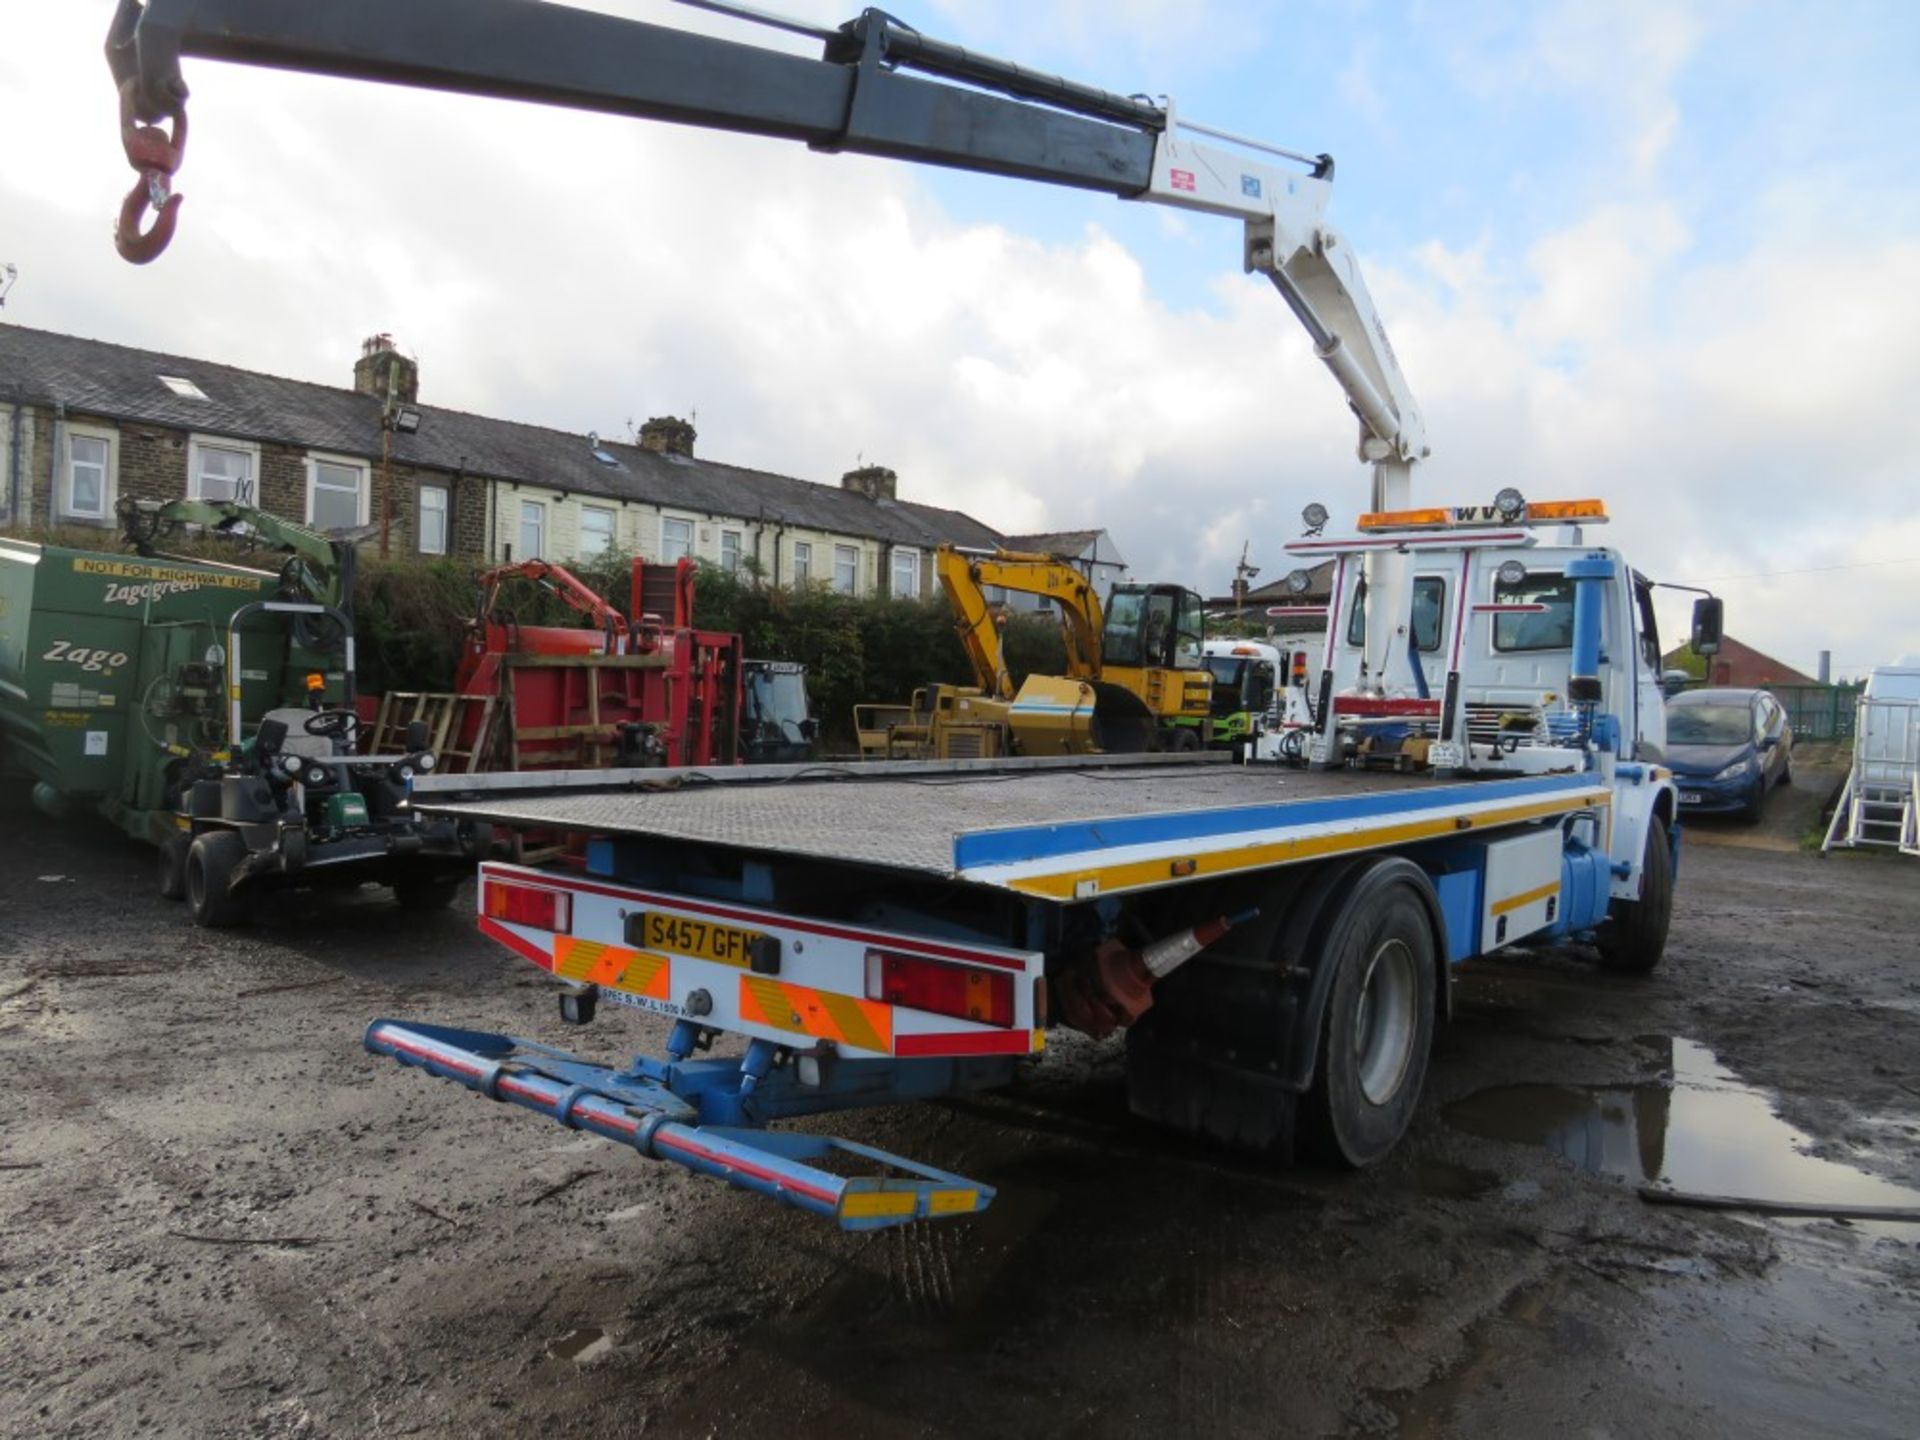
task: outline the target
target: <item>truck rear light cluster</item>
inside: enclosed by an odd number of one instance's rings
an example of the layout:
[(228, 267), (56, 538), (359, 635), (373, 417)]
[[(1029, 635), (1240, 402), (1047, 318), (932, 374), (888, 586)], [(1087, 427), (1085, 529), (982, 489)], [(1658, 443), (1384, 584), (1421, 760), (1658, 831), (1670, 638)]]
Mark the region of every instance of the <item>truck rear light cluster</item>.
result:
[(494, 920), (560, 933), (571, 933), (571, 896), (559, 891), (489, 879), (485, 889), (484, 914)]
[(1014, 978), (1010, 973), (942, 962), (891, 951), (868, 949), (866, 956), (866, 990), (868, 999), (1009, 1029), (1015, 1023)]

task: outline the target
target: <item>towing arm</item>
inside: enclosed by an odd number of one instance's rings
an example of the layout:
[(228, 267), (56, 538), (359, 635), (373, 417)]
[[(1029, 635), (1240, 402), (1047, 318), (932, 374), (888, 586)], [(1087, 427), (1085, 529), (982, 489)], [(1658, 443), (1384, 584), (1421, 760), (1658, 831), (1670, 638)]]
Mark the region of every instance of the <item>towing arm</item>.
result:
[(955, 615), (956, 630), (972, 664), (981, 689), (996, 699), (1011, 701), (1016, 693), (1003, 651), (997, 620), (983, 590), (991, 587), (1053, 599), (1061, 619), (1069, 678), (1094, 680), (1100, 677), (1102, 614), (1097, 594), (1079, 569), (1052, 556), (1008, 551), (969, 552), (947, 544), (936, 549), (935, 568)]
[(322, 5), (276, 0), (120, 0), (106, 49), (120, 95), (123, 144), (139, 179), (122, 208), (116, 242), (125, 257), (141, 264), (158, 256), (172, 234), (181, 200), (170, 187), (186, 146), (184, 56), (526, 101), (801, 141), (818, 150), (862, 153), (1083, 189), (1242, 220), (1244, 267), (1268, 277), (1306, 331), (1360, 421), (1359, 457), (1374, 467), (1373, 509), (1400, 509), (1410, 498), (1412, 468), (1429, 454), (1423, 422), (1349, 247), (1324, 221), (1334, 170), (1333, 159), (1271, 146), (1180, 118), (1174, 105), (1100, 90), (933, 39), (874, 9), (834, 29), (774, 16), (721, 0), (697, 0), (700, 7), (819, 40), (820, 60), (536, 0), (330, 0)]
[(143, 557), (160, 554), (155, 545), (183, 526), (195, 526), (224, 535), (243, 536), (289, 556), (280, 574), (289, 598), (301, 598), (350, 613), (355, 552), (351, 544), (335, 542), (324, 534), (260, 509), (230, 501), (183, 500), (161, 504), (126, 502), (119, 509), (126, 541)]

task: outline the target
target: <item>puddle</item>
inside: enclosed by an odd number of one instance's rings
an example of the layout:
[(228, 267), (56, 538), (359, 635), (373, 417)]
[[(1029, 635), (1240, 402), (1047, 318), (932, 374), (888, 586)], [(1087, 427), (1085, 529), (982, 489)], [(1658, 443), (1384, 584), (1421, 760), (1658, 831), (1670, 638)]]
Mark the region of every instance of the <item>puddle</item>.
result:
[(1636, 1184), (1659, 1184), (1678, 1191), (1781, 1203), (1845, 1206), (1920, 1206), (1920, 1192), (1809, 1154), (1813, 1139), (1773, 1114), (1769, 1095), (1745, 1084), (1700, 1043), (1671, 1040), (1672, 1080), (1622, 1088), (1578, 1088), (1539, 1084), (1497, 1087), (1475, 1093), (1445, 1108), (1445, 1119), (1453, 1127), (1485, 1138), (1542, 1145), (1587, 1170)]
[(569, 1331), (548, 1343), (547, 1354), (554, 1359), (569, 1360), (582, 1365), (588, 1364), (612, 1350), (613, 1340), (600, 1327), (581, 1327)]

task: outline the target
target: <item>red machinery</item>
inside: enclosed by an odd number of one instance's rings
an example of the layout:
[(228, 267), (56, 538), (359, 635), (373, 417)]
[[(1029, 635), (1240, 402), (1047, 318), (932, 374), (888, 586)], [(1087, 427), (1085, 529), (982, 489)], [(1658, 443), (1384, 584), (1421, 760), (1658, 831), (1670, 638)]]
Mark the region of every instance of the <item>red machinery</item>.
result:
[[(455, 683), (457, 695), (494, 703), (473, 707), (461, 726), (463, 747), (482, 757), (475, 769), (541, 770), (658, 764), (691, 766), (735, 763), (742, 701), (740, 636), (692, 629), (694, 562), (650, 565), (636, 558), (632, 567), (630, 620), (559, 564), (535, 559), (499, 567), (480, 576), (481, 604), (469, 630)], [(529, 580), (593, 621), (591, 627), (522, 625), (502, 599), (503, 587), (511, 580)]]

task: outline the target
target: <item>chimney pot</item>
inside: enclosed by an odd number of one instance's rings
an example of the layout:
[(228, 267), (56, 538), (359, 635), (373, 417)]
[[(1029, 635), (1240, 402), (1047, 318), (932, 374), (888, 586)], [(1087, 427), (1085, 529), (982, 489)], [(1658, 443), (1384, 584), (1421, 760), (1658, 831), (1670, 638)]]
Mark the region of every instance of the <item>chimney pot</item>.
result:
[(897, 473), (887, 467), (876, 465), (868, 465), (846, 472), (841, 479), (843, 488), (863, 495), (872, 500), (897, 500)]
[(649, 419), (640, 427), (639, 442), (641, 449), (657, 453), (693, 457), (697, 432), (691, 423), (678, 417), (664, 416)]
[(418, 364), (398, 350), (390, 334), (382, 332), (363, 340), (362, 353), (353, 368), (353, 388), (358, 393), (370, 396), (385, 404), (391, 399), (394, 404), (415, 404), (418, 399)]

